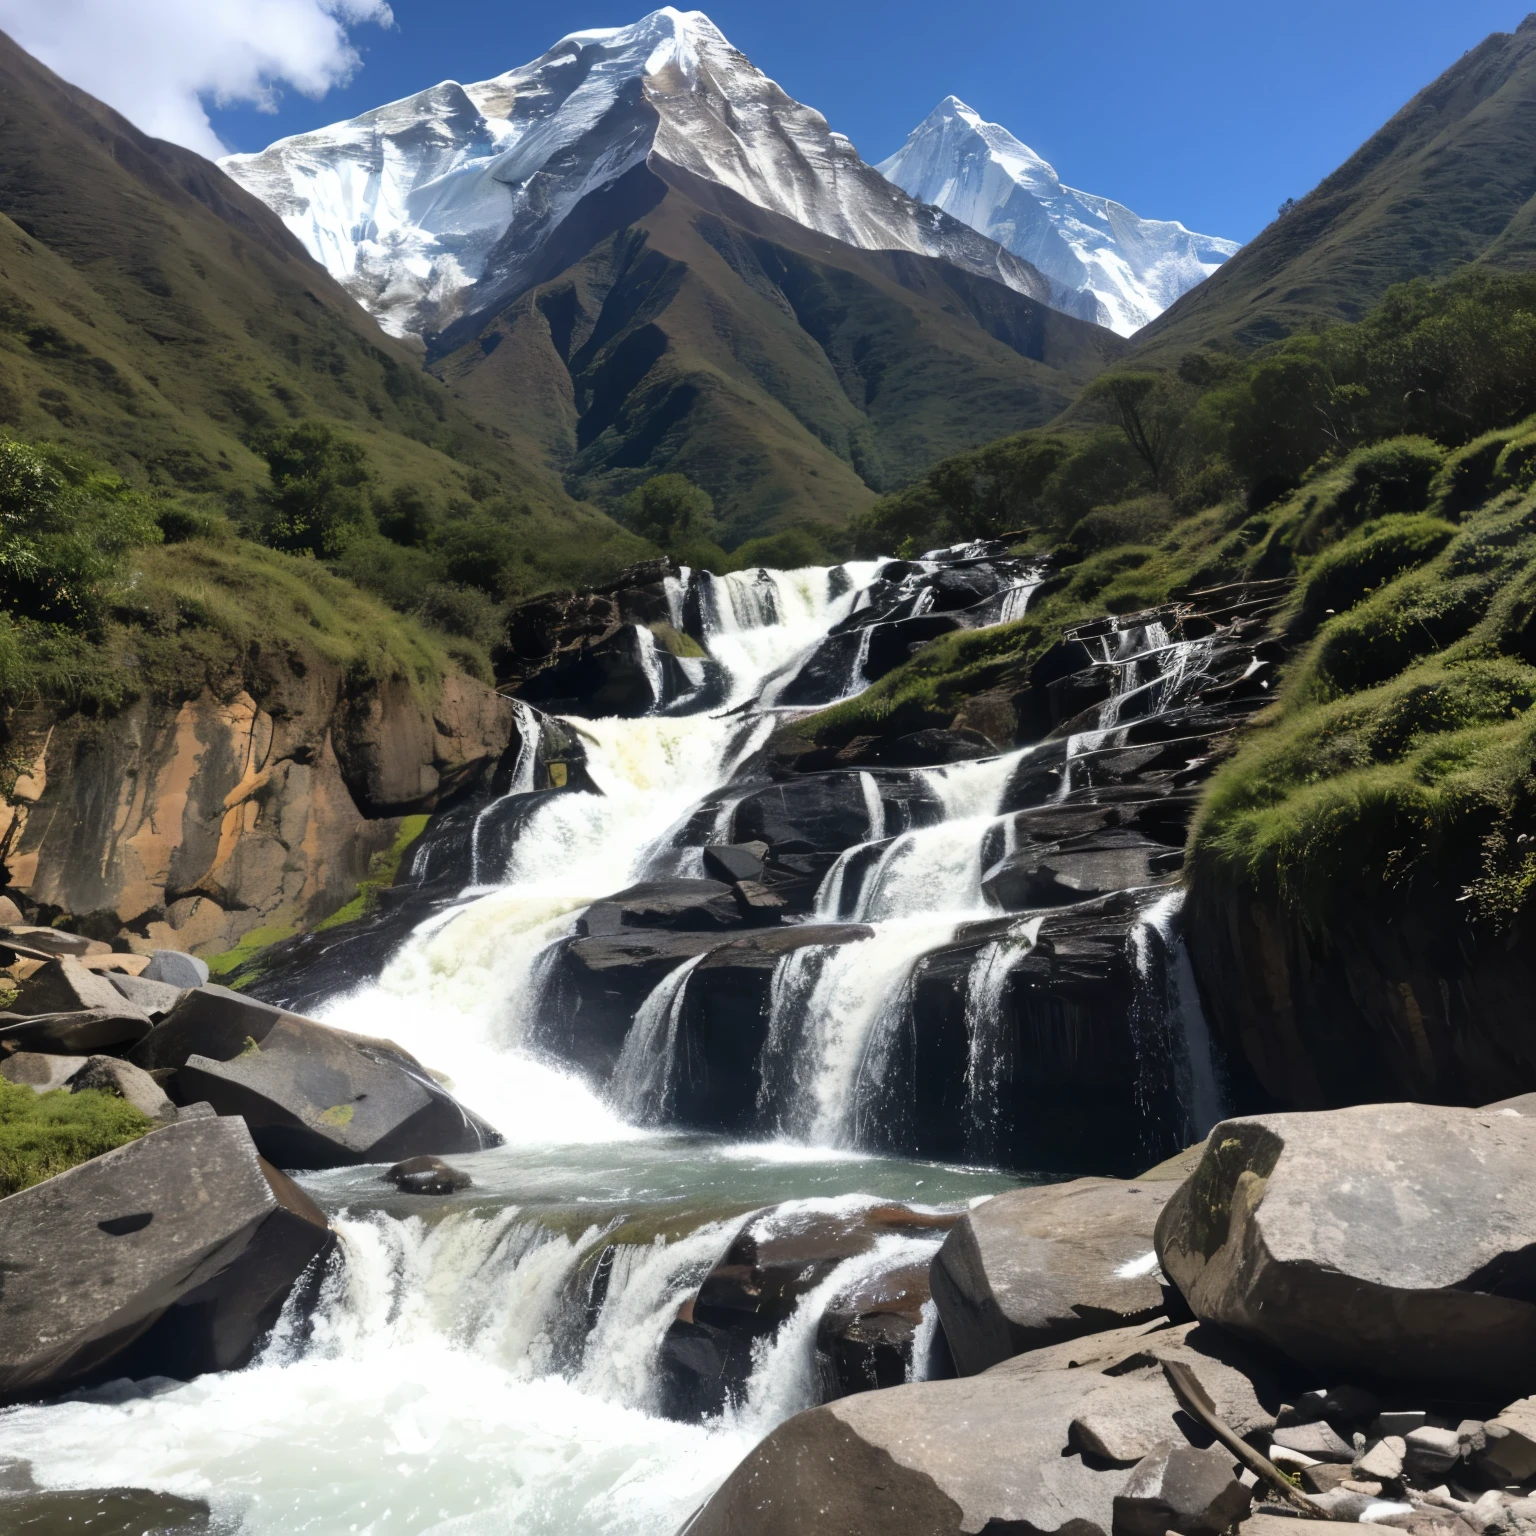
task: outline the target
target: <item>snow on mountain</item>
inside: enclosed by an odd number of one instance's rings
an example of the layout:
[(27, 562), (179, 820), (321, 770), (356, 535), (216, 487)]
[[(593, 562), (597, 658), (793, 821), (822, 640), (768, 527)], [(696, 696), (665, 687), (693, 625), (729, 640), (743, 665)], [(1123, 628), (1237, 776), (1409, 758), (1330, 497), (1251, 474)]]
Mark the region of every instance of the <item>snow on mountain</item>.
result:
[(1097, 301), (1097, 311), (1087, 314), (1125, 337), (1132, 334), (1206, 277), (1239, 249), (1237, 242), (1193, 233), (1176, 221), (1143, 219), (1118, 203), (1064, 186), (1053, 167), (1002, 127), (989, 122), (951, 95), (911, 134), (903, 147), (878, 167), (885, 176), (916, 199), (936, 206), (991, 238), (1065, 288)]
[(644, 164), (663, 177), (672, 166), (728, 188), (750, 202), (827, 236), (866, 249), (910, 251), (940, 257), (1032, 297), (1092, 318), (1092, 300), (1062, 289), (960, 220), (910, 197), (860, 158), (848, 139), (754, 68), (703, 14), (665, 7), (626, 27), (573, 33), (532, 63), (476, 85), (447, 82), (340, 124), (277, 142), (259, 154), (228, 156), (222, 168), (275, 210), (308, 250), (396, 335), (434, 336), (461, 315), (487, 310), (552, 274), (540, 265), (550, 239), (584, 198)]

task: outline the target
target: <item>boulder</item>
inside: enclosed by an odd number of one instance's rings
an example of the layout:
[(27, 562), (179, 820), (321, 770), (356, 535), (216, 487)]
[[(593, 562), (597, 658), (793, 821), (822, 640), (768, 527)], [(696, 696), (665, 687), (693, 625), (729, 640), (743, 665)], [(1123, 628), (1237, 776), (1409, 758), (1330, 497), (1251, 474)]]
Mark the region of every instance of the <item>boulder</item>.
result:
[(1153, 1233), (1159, 1214), (1177, 1186), (1167, 1181), (1140, 1182), (1090, 1178), (1005, 1192), (968, 1211), (950, 1233), (933, 1264), (932, 1289), (958, 1371), (970, 1376), (1027, 1350), (1154, 1317), (1166, 1309), (1165, 1291), (1153, 1246)]
[(1375, 1104), (1328, 1112), (1265, 1115), (1227, 1121), (1212, 1132), (1199, 1167), (1163, 1209), (1156, 1231), (1158, 1258), (1197, 1316), (1277, 1349), (1311, 1369), (1344, 1379), (1430, 1381), (1481, 1396), (1536, 1380), (1536, 1182), (1528, 1177), (1536, 1151), (1536, 1121), (1516, 1114), (1411, 1104)]
[(0, 1014), (0, 1047), (26, 1051), (39, 1051), (83, 1055), (130, 1046), (143, 1039), (153, 1028), (152, 1021), (131, 1004), (120, 1000), (115, 1007), (46, 1014), (20, 1018), (13, 1014)]
[(21, 948), (36, 953), (62, 957), (80, 958), (107, 955), (112, 952), (109, 944), (59, 929), (17, 923), (6, 927), (0, 934), (0, 943), (12, 942)]
[(177, 1006), (185, 994), (185, 989), (160, 981), (149, 979), (142, 975), (138, 976), (113, 974), (109, 979), (112, 985), (125, 1000), (149, 1016), (152, 1022), (158, 1023)]
[[(749, 1218), (664, 1335), (658, 1365), (661, 1410), (671, 1417), (690, 1421), (719, 1413), (732, 1401), (741, 1399), (760, 1344), (774, 1335), (807, 1295), (849, 1260), (868, 1254), (882, 1237), (896, 1235), (936, 1237), (954, 1219), (897, 1205), (877, 1205), (851, 1211), (764, 1210)], [(874, 1282), (875, 1275), (860, 1276), (861, 1286)], [(910, 1334), (905, 1358), (910, 1360)]]
[(82, 1069), (80, 1056), (28, 1051), (22, 1050), (0, 1057), (0, 1076), (14, 1085), (32, 1087), (37, 1093), (45, 1093), (67, 1087), (71, 1077)]
[(1113, 1536), (1164, 1536), (1165, 1532), (1178, 1532), (1185, 1536), (1221, 1536), (1250, 1511), (1253, 1493), (1235, 1476), (1233, 1455), (1218, 1445), (1199, 1450), (1181, 1441), (1161, 1443), (1135, 1466), (1113, 1505)]
[[(213, 1118), (169, 1125), (0, 1202), (0, 1267), (5, 1275), (5, 1306), (0, 1311), (0, 1399), (42, 1394), (96, 1373), (120, 1357), (173, 1307), (211, 1282), (222, 1282), (229, 1296), (259, 1267), (264, 1277), (261, 1288), (284, 1294), (301, 1271), (330, 1239), (323, 1217), (276, 1172), (263, 1169), (248, 1131), (238, 1120)], [(296, 1207), (304, 1208), (305, 1243), (301, 1254), (276, 1239)], [(289, 1255), (283, 1265), (266, 1263), (266, 1228), (276, 1220), (272, 1241)], [(226, 1320), (249, 1331), (252, 1319), (226, 1307)]]
[(1087, 900), (1107, 893), (1152, 885), (1177, 872), (1183, 862), (1183, 851), (1154, 841), (1134, 829), (1115, 827), (1052, 844), (1030, 844), (1008, 855), (987, 871), (981, 887), (990, 901), (1004, 910), (1016, 911), (1036, 909)]
[(100, 1091), (120, 1097), (149, 1118), (162, 1121), (175, 1119), (176, 1107), (152, 1076), (129, 1062), (104, 1055), (91, 1055), (82, 1066), (75, 1058), (75, 1070), (67, 1081), (71, 1092)]
[(176, 1091), (181, 1102), (206, 1101), (221, 1114), (243, 1116), (262, 1154), (283, 1168), (318, 1168), (397, 1159), (430, 1153), (472, 1151), (500, 1143), (500, 1135), (451, 1097), (414, 1058), (392, 1043), (349, 1034), (211, 985), (188, 993), (184, 1001), (133, 1050), (131, 1060), (146, 1069), (177, 1068)]
[(1484, 1425), (1485, 1446), (1479, 1458), (1479, 1467), (1504, 1482), (1525, 1482), (1536, 1476), (1536, 1398), (1526, 1397), (1511, 1404)]
[(6, 927), (26, 925), (24, 915), (14, 901), (8, 896), (0, 895), (0, 926)]
[(45, 964), (26, 980), (11, 1007), (14, 1012), (31, 1017), (90, 1011), (100, 1011), (111, 1016), (148, 1025), (148, 1015), (127, 1000), (109, 977), (89, 969), (73, 956), (65, 955)]
[[(825, 1402), (858, 1392), (900, 1386), (920, 1367), (926, 1380), (955, 1374), (942, 1346), (925, 1360), (915, 1360), (925, 1304), (932, 1307), (928, 1262), (906, 1264), (863, 1278), (831, 1301), (817, 1326), (816, 1347), (822, 1378), (822, 1397)], [(944, 1356), (939, 1361), (931, 1357), (936, 1352)]]
[(210, 980), (209, 966), (200, 958), (175, 950), (155, 950), (151, 956), (149, 964), (141, 974), (145, 980), (184, 990), (203, 986)]
[[(1166, 1442), (1178, 1444), (1193, 1427), (1162, 1376), (1161, 1359), (1180, 1359), (1194, 1367), (1227, 1421), (1244, 1434), (1273, 1426), (1272, 1388), (1233, 1345), (1210, 1330), (1187, 1325), (1173, 1329), (1130, 1328), (1020, 1356), (982, 1374), (853, 1395), (789, 1419), (756, 1447), (684, 1530), (688, 1536), (959, 1536), (963, 1532), (1027, 1532), (1035, 1536), (1110, 1536), (1115, 1498), (1126, 1488), (1132, 1466)], [(1114, 1440), (1124, 1459), (1117, 1467), (1083, 1445), (1083, 1424), (1120, 1424)]]
[(422, 1156), (403, 1160), (389, 1168), (383, 1176), (404, 1193), (427, 1195), (446, 1195), (471, 1187), (473, 1181), (468, 1174), (433, 1156)]
[(631, 930), (718, 931), (740, 927), (743, 919), (731, 886), (718, 880), (674, 878), (640, 883), (590, 905), (578, 923), (578, 931), (585, 937), (607, 937)]
[(1313, 1461), (1349, 1464), (1353, 1461), (1355, 1453), (1353, 1445), (1336, 1432), (1325, 1420), (1319, 1420), (1311, 1423), (1279, 1427), (1274, 1431), (1273, 1442), (1277, 1446), (1300, 1453)]
[(761, 842), (738, 844), (705, 846), (702, 854), (705, 873), (711, 878), (732, 883), (743, 881), (761, 881), (764, 871), (764, 861), (768, 852), (768, 844)]

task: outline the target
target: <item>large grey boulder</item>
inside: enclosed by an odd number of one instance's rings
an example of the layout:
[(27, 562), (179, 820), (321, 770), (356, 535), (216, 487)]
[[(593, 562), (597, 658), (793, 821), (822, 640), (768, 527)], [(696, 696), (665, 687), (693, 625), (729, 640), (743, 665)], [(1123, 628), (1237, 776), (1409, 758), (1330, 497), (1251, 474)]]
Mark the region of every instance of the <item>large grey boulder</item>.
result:
[(0, 1058), (0, 1076), (15, 1085), (29, 1087), (39, 1094), (65, 1089), (73, 1075), (81, 1069), (81, 1061), (78, 1056), (32, 1051), (15, 1051)]
[[(244, 1126), (238, 1120), (210, 1118), (171, 1125), (0, 1201), (0, 1275), (4, 1275), (4, 1306), (0, 1308), (0, 1400), (44, 1393), (94, 1374), (119, 1357), (171, 1308), (205, 1285), (220, 1279), (250, 1252), (260, 1255), (268, 1224), (293, 1210), (278, 1194)], [(303, 1219), (312, 1239), (308, 1254), (295, 1268), (296, 1256), (263, 1284), (287, 1287), (329, 1239), (324, 1220), (312, 1207)]]
[(148, 1017), (125, 1001), (111, 1007), (20, 1017), (14, 1014), (0, 1014), (0, 1048), (18, 1051), (83, 1055), (128, 1047), (143, 1039), (154, 1026)]
[(1536, 1368), (1536, 1121), (1511, 1110), (1472, 1110), (1411, 1104), (1378, 1104), (1328, 1112), (1264, 1115), (1229, 1121), (1215, 1127), (1197, 1171), (1166, 1205), (1157, 1226), (1157, 1250), (1164, 1270), (1198, 1317), (1270, 1346), (1329, 1378), (1430, 1381), (1480, 1395), (1530, 1387)]
[(1161, 1210), (1177, 1186), (1171, 1182), (1085, 1178), (1065, 1183), (1007, 1191), (968, 1211), (950, 1233), (932, 1265), (933, 1296), (960, 1374), (975, 1374), (1024, 1351), (1155, 1316), (1165, 1309), (1166, 1299), (1152, 1235)]
[(180, 1003), (187, 989), (175, 986), (143, 976), (113, 974), (108, 978), (115, 990), (129, 1002), (147, 1014), (157, 1024)]
[(209, 981), (210, 974), (208, 964), (199, 958), (185, 953), (171, 950), (158, 950), (153, 953), (149, 964), (141, 974), (146, 980), (185, 990), (200, 987)]
[[(1133, 1466), (1166, 1443), (1182, 1444), (1190, 1424), (1162, 1375), (1161, 1359), (1174, 1357), (1193, 1365), (1233, 1427), (1250, 1434), (1273, 1425), (1273, 1407), (1259, 1403), (1262, 1375), (1251, 1381), (1229, 1361), (1241, 1355), (1209, 1329), (1128, 1328), (1020, 1356), (979, 1375), (850, 1396), (787, 1420), (755, 1449), (685, 1528), (686, 1536), (969, 1536), (979, 1532), (1027, 1532), (1034, 1536), (1111, 1536), (1115, 1499), (1126, 1487)], [(1120, 1423), (1118, 1465), (1081, 1445), (1081, 1426), (1089, 1421)]]
[(44, 964), (22, 984), (17, 999), (11, 1005), (12, 1011), (29, 1017), (89, 1010), (102, 1010), (147, 1019), (143, 1012), (125, 999), (107, 975), (88, 968), (72, 954), (64, 954)]
[(133, 1062), (150, 1070), (175, 1068), (174, 1095), (182, 1102), (208, 1101), (220, 1114), (243, 1116), (262, 1154), (281, 1167), (301, 1169), (396, 1161), (413, 1156), (474, 1151), (500, 1143), (500, 1134), (457, 1102), (413, 1057), (391, 1042), (342, 1032), (215, 985), (188, 992), (182, 1003), (129, 1054)]

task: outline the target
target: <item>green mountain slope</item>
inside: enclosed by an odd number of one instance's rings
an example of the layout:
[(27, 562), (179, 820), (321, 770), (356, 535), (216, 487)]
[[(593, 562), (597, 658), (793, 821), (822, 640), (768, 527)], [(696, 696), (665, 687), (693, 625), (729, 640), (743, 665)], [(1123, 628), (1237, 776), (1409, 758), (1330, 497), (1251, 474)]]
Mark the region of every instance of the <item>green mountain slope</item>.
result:
[(597, 510), (573, 504), (555, 479), (519, 457), (493, 428), (472, 421), (422, 369), (420, 356), (388, 338), (301, 249), (271, 212), (199, 156), (142, 134), (110, 109), (60, 80), (0, 34), (0, 423), (24, 437), (55, 440), (104, 460), (137, 483), (227, 499), (265, 483), (266, 465), (249, 446), (267, 429), (301, 418), (328, 420), (363, 445), (378, 486), (418, 484), (438, 498), (510, 495), (520, 511), (512, 536), (536, 555), (547, 583), (578, 578), (633, 553), (633, 542)]
[(477, 416), (509, 423), (524, 451), (543, 454), (576, 493), (610, 501), (653, 473), (680, 471), (707, 489), (720, 507), (728, 543), (798, 520), (835, 527), (948, 454), (1053, 418), (1087, 380), (1126, 351), (1119, 338), (940, 261), (904, 253), (864, 252), (811, 232), (682, 172), (638, 169), (573, 214), (560, 270), (494, 317), (451, 334), (435, 369)]
[(1527, 268), (1536, 260), (1536, 21), (1533, 14), (1513, 34), (1493, 33), (1411, 101), (1349, 160), (1213, 275), (1136, 336), (1136, 357), (1165, 364), (1204, 344), (1258, 346), (1320, 322), (1357, 319), (1393, 284), (1419, 277), (1439, 278), (1472, 261), (1505, 268)]

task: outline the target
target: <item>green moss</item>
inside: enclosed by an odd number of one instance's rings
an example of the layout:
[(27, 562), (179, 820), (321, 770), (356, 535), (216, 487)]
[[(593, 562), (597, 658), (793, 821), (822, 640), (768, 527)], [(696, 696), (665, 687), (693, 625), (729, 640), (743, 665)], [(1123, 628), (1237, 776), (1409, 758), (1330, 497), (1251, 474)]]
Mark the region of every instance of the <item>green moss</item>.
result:
[(292, 925), (274, 925), (255, 928), (243, 935), (236, 946), (218, 955), (207, 957), (210, 974), (225, 983), (236, 986), (241, 985), (237, 973), (243, 972), (264, 948), (293, 936), (297, 929)]
[(1456, 526), (1440, 518), (1422, 514), (1391, 516), (1369, 522), (1309, 564), (1299, 588), (1294, 635), (1311, 635), (1327, 618), (1354, 607), (1378, 587), (1435, 557), (1456, 535)]
[(380, 892), (394, 883), (405, 854), (425, 829), (430, 819), (428, 815), (422, 814), (402, 818), (396, 837), (390, 848), (375, 854), (370, 862), (369, 873), (361, 883), (352, 901), (316, 925), (316, 931), (324, 931), (370, 915), (376, 908)]
[(648, 626), (662, 648), (674, 657), (685, 658), (704, 658), (707, 653), (697, 640), (664, 621), (659, 621)]
[(6, 1196), (35, 1185), (82, 1162), (137, 1139), (153, 1128), (153, 1121), (115, 1095), (92, 1090), (75, 1093), (59, 1090), (40, 1095), (29, 1088), (0, 1079), (0, 1196)]

